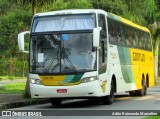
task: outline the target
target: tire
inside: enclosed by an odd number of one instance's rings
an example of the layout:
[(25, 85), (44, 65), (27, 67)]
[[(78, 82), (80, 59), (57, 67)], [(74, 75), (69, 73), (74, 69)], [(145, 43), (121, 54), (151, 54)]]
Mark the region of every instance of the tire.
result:
[(62, 99), (56, 98), (50, 98), (50, 101), (53, 106), (60, 106), (62, 102)]
[(142, 89), (136, 91), (136, 95), (139, 96), (143, 96), (147, 94), (147, 86), (145, 81), (143, 79)]
[(114, 99), (114, 85), (113, 81), (111, 82), (110, 95), (106, 96), (103, 97), (103, 103), (106, 105), (111, 105), (113, 103)]
[(144, 95), (148, 94), (147, 93), (147, 83), (145, 81), (144, 88)]

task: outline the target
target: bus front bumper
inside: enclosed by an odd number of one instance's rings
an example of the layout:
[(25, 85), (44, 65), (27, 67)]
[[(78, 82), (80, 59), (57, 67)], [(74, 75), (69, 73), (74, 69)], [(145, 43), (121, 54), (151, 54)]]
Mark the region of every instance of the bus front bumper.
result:
[(30, 87), (31, 95), (32, 98), (67, 98), (65, 99), (70, 98), (78, 98), (87, 97), (85, 98), (94, 97), (99, 97), (105, 95), (102, 90), (101, 86), (100, 86), (98, 81), (92, 81), (94, 82), (82, 83), (78, 85), (66, 86), (47, 86), (34, 84), (30, 83)]

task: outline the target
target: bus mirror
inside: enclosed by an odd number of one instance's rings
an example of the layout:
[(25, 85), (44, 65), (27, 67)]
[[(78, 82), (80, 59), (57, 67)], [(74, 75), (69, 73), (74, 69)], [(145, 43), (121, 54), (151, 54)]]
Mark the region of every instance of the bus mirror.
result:
[(28, 51), (25, 51), (25, 47), (24, 38), (25, 35), (31, 33), (28, 31), (24, 31), (26, 32), (22, 32), (18, 34), (18, 42), (19, 50), (23, 52), (28, 53)]
[(93, 47), (99, 47), (100, 33), (101, 27), (97, 27), (99, 28), (94, 28), (93, 31)]

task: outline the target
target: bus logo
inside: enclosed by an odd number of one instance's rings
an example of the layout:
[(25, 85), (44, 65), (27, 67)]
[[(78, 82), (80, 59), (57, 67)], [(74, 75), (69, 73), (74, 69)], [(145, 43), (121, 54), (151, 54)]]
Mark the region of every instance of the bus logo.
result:
[(2, 116), (11, 116), (11, 111), (2, 111)]

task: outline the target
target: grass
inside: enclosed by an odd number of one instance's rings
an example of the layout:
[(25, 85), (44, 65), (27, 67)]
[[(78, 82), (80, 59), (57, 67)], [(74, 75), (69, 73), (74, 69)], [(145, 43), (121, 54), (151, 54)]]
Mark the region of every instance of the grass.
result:
[(8, 76), (0, 76), (0, 81), (5, 80), (13, 80), (22, 79), (26, 79), (26, 77), (20, 77)]
[(142, 119), (160, 119), (160, 116), (153, 116), (144, 118)]
[(23, 94), (23, 93), (25, 89), (25, 82), (18, 82), (20, 83), (7, 84), (0, 87), (0, 94)]
[(144, 119), (160, 119), (160, 113), (156, 116), (151, 116), (143, 118)]

